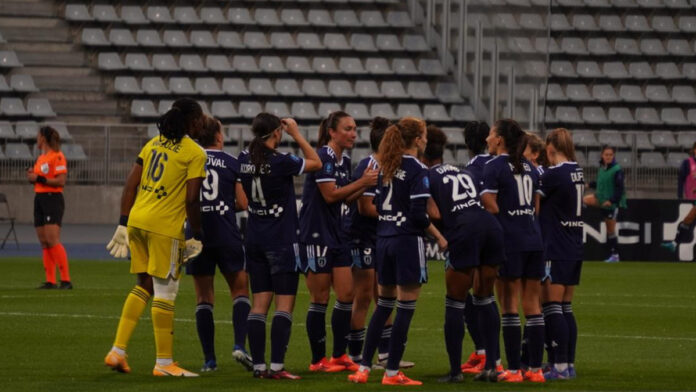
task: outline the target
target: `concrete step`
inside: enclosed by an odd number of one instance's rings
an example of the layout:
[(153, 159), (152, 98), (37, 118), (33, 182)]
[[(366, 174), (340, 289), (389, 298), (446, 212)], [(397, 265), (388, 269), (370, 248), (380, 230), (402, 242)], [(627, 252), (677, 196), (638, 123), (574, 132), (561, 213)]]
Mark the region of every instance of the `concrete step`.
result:
[[(33, 78), (36, 85), (42, 92), (53, 91), (76, 92), (99, 92), (103, 91), (102, 80), (100, 76), (83, 76), (78, 78), (72, 77), (71, 78), (52, 76), (34, 76)], [(57, 74), (60, 75), (60, 69), (56, 67)]]
[(84, 67), (89, 65), (84, 52), (67, 52), (49, 53), (40, 51), (34, 52), (26, 51), (16, 52), (20, 62), (26, 66), (44, 66), (67, 67)]
[(6, 41), (15, 42), (46, 42), (69, 43), (73, 42), (73, 38), (70, 30), (68, 26), (45, 27), (33, 27), (29, 28), (25, 27), (3, 27), (1, 28), (2, 34)]
[(116, 116), (119, 114), (118, 109), (118, 101), (111, 99), (106, 99), (99, 101), (67, 100), (62, 101), (56, 100), (52, 100), (51, 103), (53, 110), (60, 116)]
[(27, 66), (17, 69), (13, 73), (29, 74), (34, 77), (47, 76), (55, 77), (58, 75), (63, 78), (79, 78), (87, 76), (95, 76), (100, 74), (97, 71), (89, 67), (64, 67), (42, 66)]
[(58, 16), (58, 7), (54, 1), (42, 0), (38, 0), (6, 1), (0, 1), (0, 15), (5, 16), (36, 16), (47, 17)]
[[(55, 17), (43, 17), (21, 16), (4, 16), (0, 14), (0, 27), (9, 28), (13, 27), (34, 28), (44, 28), (65, 27), (69, 27), (69, 24), (61, 18)], [(0, 4), (4, 3), (0, 0)]]
[(123, 123), (123, 116), (96, 115), (91, 115), (87, 116), (83, 115), (72, 115), (68, 114), (64, 115), (59, 113), (59, 114), (54, 121), (58, 121), (75, 124), (119, 124)]
[(111, 99), (111, 97), (101, 92), (79, 91), (45, 91), (41, 91), (33, 94), (33, 96), (49, 99), (51, 102), (58, 101), (101, 101)]
[(80, 47), (71, 43), (58, 43), (36, 42), (9, 42), (4, 45), (6, 49), (18, 52), (35, 52), (58, 53), (73, 53), (81, 51)]

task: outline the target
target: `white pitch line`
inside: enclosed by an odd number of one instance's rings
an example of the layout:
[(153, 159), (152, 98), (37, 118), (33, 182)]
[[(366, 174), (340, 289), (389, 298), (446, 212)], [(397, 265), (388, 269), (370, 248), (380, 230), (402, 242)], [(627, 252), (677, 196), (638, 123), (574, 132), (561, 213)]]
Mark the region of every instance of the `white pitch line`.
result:
[[(119, 320), (118, 316), (82, 314), (50, 313), (9, 312), (8, 312), (0, 312), (0, 316), (36, 317), (59, 318), (77, 318), (96, 319)], [(577, 335), (581, 337), (615, 339), (613, 338), (640, 340), (653, 340), (662, 341), (666, 340), (673, 341), (681, 341), (696, 342), (696, 337), (669, 337), (659, 336), (613, 335), (589, 334), (581, 334)], [(175, 322), (196, 323), (196, 319), (176, 318)], [(432, 331), (432, 328), (420, 328), (416, 327), (409, 329), (413, 331)], [(232, 320), (216, 320), (215, 324), (232, 324)], [(293, 327), (298, 328), (304, 328), (305, 323), (293, 323)], [(149, 316), (140, 318), (144, 320), (149, 320)]]

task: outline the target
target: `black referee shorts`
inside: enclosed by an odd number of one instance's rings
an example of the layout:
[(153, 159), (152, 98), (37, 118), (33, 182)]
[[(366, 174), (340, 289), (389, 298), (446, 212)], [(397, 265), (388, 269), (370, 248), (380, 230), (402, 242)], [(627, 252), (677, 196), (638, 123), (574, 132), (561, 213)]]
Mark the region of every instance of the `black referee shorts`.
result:
[(49, 224), (54, 224), (61, 225), (65, 207), (64, 199), (62, 193), (36, 193), (34, 203), (34, 226), (37, 227), (43, 226)]

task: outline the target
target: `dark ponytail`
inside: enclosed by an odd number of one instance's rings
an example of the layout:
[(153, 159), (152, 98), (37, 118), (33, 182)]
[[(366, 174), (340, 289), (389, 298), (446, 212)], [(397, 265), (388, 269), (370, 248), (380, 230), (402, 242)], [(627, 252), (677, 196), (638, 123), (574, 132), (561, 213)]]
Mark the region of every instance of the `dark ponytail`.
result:
[(473, 155), (478, 155), (486, 151), (487, 146), (486, 139), (489, 133), (490, 129), (486, 122), (471, 121), (465, 126), (464, 133), (465, 143), (466, 145)]
[(201, 107), (195, 100), (188, 98), (180, 98), (173, 103), (171, 109), (161, 116), (156, 123), (161, 136), (171, 140), (177, 145), (184, 136), (188, 134), (195, 139), (198, 139), (199, 133), (204, 121), (204, 115)]
[(514, 174), (521, 174), (524, 170), (522, 163), (523, 155), (526, 148), (527, 142), (526, 134), (515, 120), (509, 119), (503, 119), (497, 121), (494, 126), (498, 135), (504, 140), (510, 158), (510, 162), (513, 166), (514, 170), (513, 171)]
[(322, 120), (319, 127), (319, 131), (317, 147), (322, 147), (326, 145), (331, 139), (329, 129), (336, 129), (341, 119), (348, 117), (352, 117), (344, 111), (336, 111), (331, 113), (328, 117)]
[(377, 116), (371, 121), (370, 126), (370, 137), (369, 135), (371, 149), (376, 152), (387, 128), (392, 124), (388, 119), (383, 117)]
[(41, 135), (45, 140), (50, 149), (54, 151), (59, 151), (61, 142), (60, 141), (60, 136), (58, 132), (53, 127), (49, 126), (42, 126), (39, 131)]
[(274, 131), (281, 127), (281, 120), (273, 114), (262, 112), (255, 117), (252, 123), (252, 131), (254, 137), (249, 146), (250, 161), (254, 168), (255, 174), (259, 174), (262, 172), (262, 168), (267, 162), (267, 155), (274, 152), (274, 150), (268, 147), (265, 143), (267, 139), (271, 136)]
[(442, 160), (443, 158), (445, 147), (447, 143), (447, 137), (445, 133), (438, 127), (432, 124), (431, 124), (426, 127), (427, 135), (427, 144), (423, 155), (425, 159), (432, 163), (438, 160)]

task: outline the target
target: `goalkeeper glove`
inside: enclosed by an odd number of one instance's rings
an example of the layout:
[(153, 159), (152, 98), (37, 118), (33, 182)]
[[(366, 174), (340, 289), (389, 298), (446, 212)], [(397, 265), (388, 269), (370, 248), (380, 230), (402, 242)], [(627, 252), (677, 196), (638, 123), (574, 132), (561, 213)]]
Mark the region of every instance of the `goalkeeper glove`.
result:
[(128, 236), (127, 229), (125, 225), (119, 224), (111, 240), (106, 247), (109, 252), (113, 257), (120, 258), (126, 258), (128, 255)]
[(675, 239), (675, 243), (689, 243), (693, 241), (694, 237), (693, 225), (688, 225), (681, 221), (678, 226), (677, 233)]
[(183, 263), (185, 264), (194, 259), (200, 254), (203, 248), (203, 245), (200, 239), (200, 235), (194, 235), (193, 238), (186, 240), (185, 244), (185, 248), (183, 258)]

